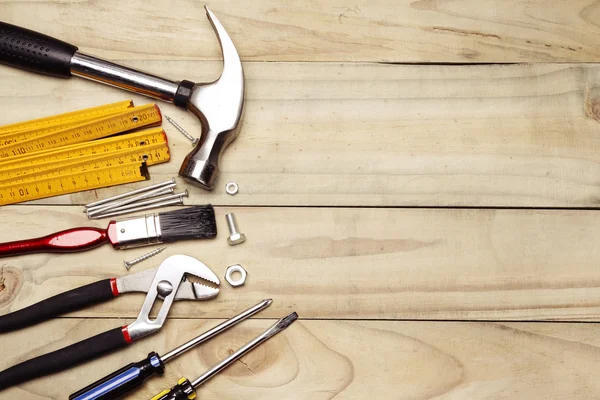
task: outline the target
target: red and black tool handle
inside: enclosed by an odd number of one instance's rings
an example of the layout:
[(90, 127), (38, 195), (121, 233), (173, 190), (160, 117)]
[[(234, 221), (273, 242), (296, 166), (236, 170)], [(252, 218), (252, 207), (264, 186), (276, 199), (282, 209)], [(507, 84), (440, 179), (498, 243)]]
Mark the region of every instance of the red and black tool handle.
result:
[(80, 309), (95, 304), (113, 299), (119, 294), (115, 278), (103, 280), (74, 289), (57, 295), (20, 310), (1, 316), (0, 317), (0, 333), (4, 332), (8, 332), (29, 326), (59, 315)]
[(102, 229), (91, 227), (74, 228), (58, 232), (42, 237), (4, 243), (0, 243), (0, 257), (12, 256), (43, 252), (52, 253), (67, 253), (84, 251), (92, 249), (106, 243), (110, 242), (109, 235), (109, 230), (115, 223), (111, 223), (108, 229)]
[(113, 329), (66, 347), (55, 351), (23, 362), (0, 372), (0, 390), (22, 383), (29, 380), (61, 371), (127, 346), (131, 341), (126, 327)]

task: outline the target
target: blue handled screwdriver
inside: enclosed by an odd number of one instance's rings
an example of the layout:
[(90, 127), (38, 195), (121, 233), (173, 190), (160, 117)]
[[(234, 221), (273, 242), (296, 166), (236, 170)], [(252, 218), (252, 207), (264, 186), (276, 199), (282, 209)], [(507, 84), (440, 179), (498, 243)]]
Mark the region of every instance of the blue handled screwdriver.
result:
[(154, 375), (162, 375), (164, 371), (164, 364), (194, 347), (212, 338), (233, 326), (270, 306), (273, 301), (270, 299), (266, 299), (232, 318), (174, 349), (162, 356), (152, 352), (144, 359), (136, 363), (132, 363), (95, 382), (73, 394), (68, 398), (71, 400), (106, 400), (117, 399), (124, 395), (138, 388), (150, 377)]

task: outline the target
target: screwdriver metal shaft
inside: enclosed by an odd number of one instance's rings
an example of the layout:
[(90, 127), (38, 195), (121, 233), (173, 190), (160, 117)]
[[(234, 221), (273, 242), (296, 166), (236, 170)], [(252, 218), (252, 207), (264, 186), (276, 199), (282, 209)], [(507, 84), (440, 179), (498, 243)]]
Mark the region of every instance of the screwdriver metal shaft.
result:
[(191, 340), (172, 350), (160, 357), (164, 364), (172, 358), (179, 356), (197, 345), (223, 332), (232, 326), (272, 305), (272, 299), (266, 299), (261, 302), (232, 318), (220, 324), (206, 332)]
[(298, 318), (297, 312), (293, 312), (293, 313), (280, 320), (264, 332), (225, 359), (220, 362), (191, 383), (194, 388), (200, 386), (237, 360), (270, 338), (284, 330)]
[(162, 357), (154, 352), (150, 353), (147, 358), (136, 363), (132, 363), (95, 382), (73, 394), (68, 398), (71, 400), (112, 400), (120, 398), (124, 395), (138, 388), (143, 384), (145, 380), (154, 375), (162, 375), (164, 371), (164, 367), (165, 363), (230, 328), (242, 321), (270, 306), (273, 301), (270, 299), (266, 299), (228, 320), (167, 353)]
[(195, 389), (207, 381), (252, 350), (267, 340), (285, 329), (297, 319), (298, 315), (295, 312), (280, 320), (264, 332), (225, 359), (220, 362), (194, 381), (192, 382), (185, 378), (181, 378), (175, 386), (161, 392), (150, 400), (186, 400), (196, 398)]

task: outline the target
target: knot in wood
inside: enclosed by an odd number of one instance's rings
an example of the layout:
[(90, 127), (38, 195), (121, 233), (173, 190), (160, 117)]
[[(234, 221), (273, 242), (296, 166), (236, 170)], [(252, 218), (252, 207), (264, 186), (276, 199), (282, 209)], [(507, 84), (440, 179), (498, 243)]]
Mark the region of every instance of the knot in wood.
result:
[(0, 268), (0, 308), (12, 302), (19, 292), (23, 281), (22, 272), (16, 268), (4, 266)]

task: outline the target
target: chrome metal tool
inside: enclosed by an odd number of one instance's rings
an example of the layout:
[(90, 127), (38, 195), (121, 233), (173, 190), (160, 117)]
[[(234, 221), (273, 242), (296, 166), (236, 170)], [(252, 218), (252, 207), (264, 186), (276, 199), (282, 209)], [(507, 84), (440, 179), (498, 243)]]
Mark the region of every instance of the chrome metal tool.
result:
[(166, 363), (223, 332), (255, 314), (269, 307), (272, 303), (272, 299), (266, 299), (230, 319), (205, 332), (191, 340), (161, 356), (155, 352), (150, 352), (146, 358), (136, 363), (129, 364), (73, 394), (68, 398), (72, 400), (112, 400), (120, 398), (127, 393), (139, 388), (150, 377), (156, 375), (163, 375)]
[[(148, 292), (137, 319), (131, 324), (113, 329), (58, 350), (23, 362), (0, 372), (0, 390), (39, 377), (64, 370), (126, 346), (134, 341), (157, 332), (163, 325), (174, 300), (208, 300), (218, 295), (220, 280), (205, 264), (194, 258), (183, 255), (175, 255), (166, 259), (159, 267), (121, 278), (104, 280), (63, 293), (19, 311), (1, 317), (0, 322), (5, 332), (31, 325), (55, 316), (114, 298), (121, 293), (132, 292)], [(156, 301), (161, 303), (156, 318), (150, 318), (150, 312)], [(186, 278), (189, 274), (205, 281), (210, 285), (189, 282)]]
[(0, 34), (9, 45), (0, 46), (0, 63), (44, 74), (67, 78), (74, 75), (170, 102), (191, 112), (201, 123), (202, 133), (199, 143), (186, 157), (179, 171), (179, 175), (192, 184), (208, 190), (213, 190), (219, 171), (219, 160), (224, 149), (238, 136), (245, 98), (245, 82), (241, 60), (233, 42), (218, 19), (206, 6), (207, 15), (220, 42), (223, 56), (223, 69), (221, 75), (216, 81), (209, 83), (196, 83), (186, 80), (176, 81), (163, 78), (120, 65), (79, 52), (77, 47), (48, 36), (20, 27), (0, 22)]
[(241, 348), (214, 366), (209, 370), (192, 382), (185, 378), (181, 378), (176, 385), (154, 396), (151, 400), (187, 400), (196, 398), (195, 389), (205, 383), (210, 379), (252, 350), (266, 341), (284, 330), (297, 320), (298, 316), (296, 312), (295, 312), (280, 320), (264, 332), (246, 344)]

